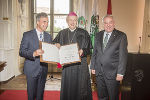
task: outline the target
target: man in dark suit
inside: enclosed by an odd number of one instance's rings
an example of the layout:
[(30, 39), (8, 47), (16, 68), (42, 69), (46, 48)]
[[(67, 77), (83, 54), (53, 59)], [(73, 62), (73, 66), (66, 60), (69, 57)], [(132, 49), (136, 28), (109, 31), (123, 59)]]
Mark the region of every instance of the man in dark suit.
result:
[(43, 96), (45, 85), (47, 74), (48, 68), (48, 64), (40, 62), (40, 54), (41, 56), (44, 52), (43, 50), (39, 49), (39, 40), (42, 41), (49, 43), (53, 42), (52, 41), (50, 34), (46, 33), (45, 30), (47, 29), (48, 23), (48, 15), (45, 13), (39, 13), (38, 15), (37, 13), (36, 20), (37, 25), (36, 29), (29, 31), (24, 33), (23, 36), (20, 47), (20, 51), (19, 52), (20, 56), (25, 58), (24, 67), (24, 72), (26, 76), (27, 80), (27, 84), (28, 100), (35, 100), (36, 97), (36, 100), (43, 100)]
[(90, 67), (93, 74), (96, 74), (96, 81), (97, 85), (98, 93), (99, 100), (119, 100), (119, 85), (123, 78), (123, 76), (125, 73), (126, 66), (127, 60), (127, 52), (128, 54), (127, 47), (127, 38), (126, 34), (116, 29), (115, 28), (115, 23), (112, 15), (107, 15), (103, 18), (104, 30), (96, 34), (95, 39), (95, 43), (93, 52), (91, 60), (91, 65)]

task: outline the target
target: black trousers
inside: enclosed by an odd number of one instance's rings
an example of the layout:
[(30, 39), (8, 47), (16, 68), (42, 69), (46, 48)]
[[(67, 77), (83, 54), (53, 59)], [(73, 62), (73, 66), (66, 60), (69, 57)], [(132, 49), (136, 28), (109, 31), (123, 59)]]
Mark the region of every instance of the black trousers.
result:
[(33, 77), (29, 75), (26, 75), (27, 81), (27, 86), (28, 100), (43, 100), (43, 97), (45, 86), (47, 74), (48, 73), (42, 70), (41, 71), (37, 77)]
[(97, 77), (96, 75), (96, 80), (98, 92), (98, 96), (99, 100), (119, 100), (119, 86), (120, 82), (119, 81), (107, 79), (104, 75), (98, 75)]

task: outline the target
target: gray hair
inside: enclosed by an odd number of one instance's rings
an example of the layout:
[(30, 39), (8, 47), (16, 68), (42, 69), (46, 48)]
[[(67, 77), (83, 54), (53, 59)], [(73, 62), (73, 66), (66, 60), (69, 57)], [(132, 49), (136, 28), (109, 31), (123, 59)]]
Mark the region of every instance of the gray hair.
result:
[(40, 14), (39, 12), (36, 16), (36, 21), (37, 21), (41, 20), (39, 19), (43, 17), (45, 18), (49, 17), (48, 16), (46, 13), (42, 12)]
[(108, 15), (105, 15), (102, 19), (102, 23), (104, 23), (104, 19), (107, 17), (112, 17), (110, 18), (114, 19), (112, 15), (106, 14)]

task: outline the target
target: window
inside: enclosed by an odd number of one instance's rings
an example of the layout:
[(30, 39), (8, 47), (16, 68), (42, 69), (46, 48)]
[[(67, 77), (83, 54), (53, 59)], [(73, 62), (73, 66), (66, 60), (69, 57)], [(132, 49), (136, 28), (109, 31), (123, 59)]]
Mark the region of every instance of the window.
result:
[(48, 27), (46, 31), (52, 35), (53, 37), (54, 39), (55, 37), (58, 33), (61, 30), (65, 28), (67, 28), (66, 18), (68, 13), (69, 13), (70, 9), (69, 4), (70, 6), (70, 1), (72, 0), (34, 0), (34, 27), (36, 27), (36, 18), (35, 18), (37, 13), (44, 12), (48, 14), (49, 22), (49, 23)]

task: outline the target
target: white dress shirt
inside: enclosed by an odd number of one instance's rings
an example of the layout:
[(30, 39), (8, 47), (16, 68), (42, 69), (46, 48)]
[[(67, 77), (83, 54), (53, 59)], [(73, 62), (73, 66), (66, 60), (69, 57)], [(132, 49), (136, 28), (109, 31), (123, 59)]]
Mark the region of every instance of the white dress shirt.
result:
[(108, 35), (108, 39), (107, 44), (108, 42), (110, 37), (112, 33), (113, 32), (109, 32), (109, 33), (105, 31), (103, 37), (103, 43), (106, 35), (107, 33)]
[(42, 33), (43, 35), (42, 36), (42, 40), (40, 41), (44, 41), (44, 36), (43, 32), (38, 31), (36, 28), (37, 35), (39, 40), (40, 40), (40, 34)]

